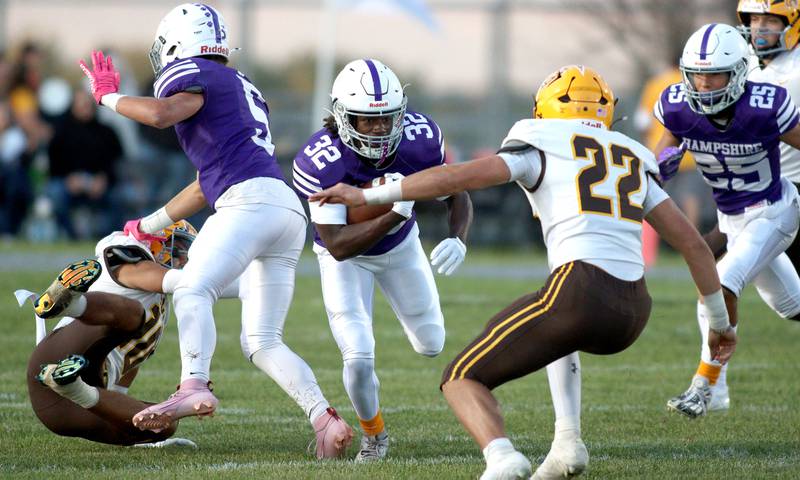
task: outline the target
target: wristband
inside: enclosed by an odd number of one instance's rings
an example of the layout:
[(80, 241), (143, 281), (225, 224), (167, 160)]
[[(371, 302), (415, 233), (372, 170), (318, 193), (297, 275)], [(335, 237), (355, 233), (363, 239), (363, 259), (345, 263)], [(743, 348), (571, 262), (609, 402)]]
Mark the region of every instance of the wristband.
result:
[(372, 188), (364, 189), (363, 192), (366, 204), (385, 204), (394, 203), (402, 200), (402, 189), (401, 185), (402, 181), (394, 181)]
[(101, 99), (101, 103), (116, 112), (117, 110), (117, 104), (119, 99), (126, 96), (118, 93), (110, 93), (105, 95)]
[(705, 315), (709, 325), (709, 329), (719, 332), (723, 332), (730, 327), (729, 318), (722, 291), (721, 289), (714, 293), (703, 297), (702, 298), (705, 311)]
[(139, 228), (142, 233), (155, 233), (175, 223), (175, 221), (169, 217), (164, 206), (162, 208), (141, 220)]

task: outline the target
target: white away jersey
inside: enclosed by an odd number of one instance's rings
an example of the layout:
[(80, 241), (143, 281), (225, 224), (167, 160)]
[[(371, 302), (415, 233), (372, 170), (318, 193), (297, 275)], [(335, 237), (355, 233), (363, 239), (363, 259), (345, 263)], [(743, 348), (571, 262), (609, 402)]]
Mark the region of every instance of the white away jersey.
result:
[[(89, 288), (89, 292), (104, 292), (122, 296), (141, 302), (145, 312), (145, 324), (142, 330), (143, 334), (139, 337), (116, 347), (107, 357), (106, 366), (108, 377), (108, 386), (112, 387), (122, 376), (145, 361), (155, 350), (166, 325), (169, 315), (165, 294), (148, 292), (129, 288), (117, 283), (110, 271), (123, 263), (135, 263), (135, 258), (126, 259), (130, 254), (141, 259), (154, 260), (148, 247), (122, 232), (114, 232), (97, 242), (95, 251), (97, 259), (102, 264), (103, 270), (101, 275)], [(75, 319), (64, 317), (55, 328), (61, 328)]]
[[(750, 65), (751, 69), (748, 79), (750, 81), (776, 84), (786, 89), (794, 104), (800, 104), (800, 48), (795, 48), (789, 51), (778, 54), (764, 69), (760, 68), (756, 55), (752, 56)], [(781, 176), (787, 178), (794, 183), (800, 183), (800, 151), (781, 141), (780, 146), (780, 160)]]
[(583, 260), (596, 265), (625, 280), (636, 280), (643, 274), (641, 235), (643, 216), (668, 196), (649, 175), (659, 172), (653, 154), (639, 143), (620, 133), (585, 125), (579, 120), (527, 119), (516, 122), (503, 142), (503, 148), (527, 145), (536, 147), (511, 155), (522, 161), (517, 164), (506, 154), (502, 154), (512, 172), (512, 179), (520, 184), (541, 221), (551, 270), (570, 261)]

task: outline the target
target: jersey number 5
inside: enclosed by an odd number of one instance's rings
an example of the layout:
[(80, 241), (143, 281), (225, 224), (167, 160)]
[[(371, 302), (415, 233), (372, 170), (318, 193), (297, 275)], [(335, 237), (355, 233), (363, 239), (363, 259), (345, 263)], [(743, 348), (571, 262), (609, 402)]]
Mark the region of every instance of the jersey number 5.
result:
[(606, 148), (595, 139), (591, 137), (577, 135), (572, 138), (573, 155), (577, 159), (591, 159), (594, 163), (582, 169), (576, 178), (581, 212), (599, 214), (610, 216), (614, 215), (612, 201), (616, 201), (618, 216), (623, 219), (641, 223), (643, 215), (643, 207), (631, 201), (630, 196), (641, 189), (641, 161), (629, 148), (614, 144), (609, 145), (612, 166), (627, 168), (627, 173), (619, 177), (614, 188), (614, 197), (595, 194), (593, 188), (608, 181), (609, 166), (606, 159)]

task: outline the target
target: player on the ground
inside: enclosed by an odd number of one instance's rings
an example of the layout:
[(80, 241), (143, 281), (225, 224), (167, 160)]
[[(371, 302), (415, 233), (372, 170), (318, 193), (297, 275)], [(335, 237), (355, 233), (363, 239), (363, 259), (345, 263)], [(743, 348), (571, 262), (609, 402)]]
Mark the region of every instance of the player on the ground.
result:
[(37, 416), (47, 428), (59, 435), (80, 437), (97, 442), (125, 445), (164, 441), (175, 433), (178, 421), (174, 422), (159, 432), (142, 431), (131, 424), (131, 416), (151, 404), (126, 395), (142, 364), (156, 351), (169, 316), (166, 294), (186, 261), (188, 248), (197, 233), (187, 221), (180, 221), (166, 228), (159, 236), (140, 241), (122, 232), (113, 232), (96, 245), (96, 259), (77, 262), (66, 267), (45, 293), (34, 301), (34, 310), (39, 317), (49, 319), (64, 316), (51, 333), (39, 342), (30, 359), (26, 375), (32, 407)]
[[(712, 189), (717, 206), (720, 231), (727, 236), (727, 253), (717, 266), (734, 329), (737, 324), (736, 305), (743, 288), (752, 281), (763, 300), (783, 318), (800, 319), (800, 278), (784, 251), (792, 242), (798, 230), (798, 200), (796, 187), (781, 174), (779, 141), (800, 147), (800, 114), (785, 89), (777, 85), (746, 81), (749, 51), (747, 43), (735, 28), (724, 24), (710, 24), (702, 27), (688, 39), (679, 65), (685, 80), (667, 88), (655, 106), (655, 116), (667, 128), (657, 147), (662, 178), (668, 179), (686, 148), (694, 154), (698, 169)], [(707, 320), (699, 308), (697, 318), (703, 340), (700, 363), (688, 391), (668, 401), (668, 407), (692, 418), (706, 414), (709, 408), (723, 409), (729, 406), (728, 386), (715, 390), (723, 365), (714, 360), (705, 343)]]
[(616, 100), (607, 84), (593, 69), (573, 65), (560, 69), (545, 80), (535, 96), (534, 119), (517, 121), (505, 140), (499, 154), (452, 166), (432, 168), (380, 187), (363, 190), (340, 184), (312, 196), (310, 201), (344, 203), (349, 206), (423, 199), (517, 181), (541, 219), (551, 274), (542, 290), (522, 297), (491, 319), (482, 333), (448, 365), (442, 380), (442, 391), (456, 415), (483, 450), (487, 465), (482, 480), (527, 478), (532, 474), (529, 460), (514, 448), (505, 433), (500, 407), (490, 390), (547, 366), (556, 417), (555, 436), (550, 452), (531, 478), (536, 479), (563, 478), (580, 474), (588, 464), (588, 453), (581, 439), (580, 418), (581, 399), (579, 351), (607, 355), (624, 350), (636, 340), (648, 320), (651, 302), (645, 282), (641, 245), (642, 218), (646, 218), (662, 237), (685, 257), (710, 319), (709, 346), (715, 357), (724, 363), (734, 351), (736, 337), (730, 326), (712, 254), (694, 227), (652, 178), (658, 168), (650, 151), (625, 135), (609, 130)]
[[(445, 342), (444, 320), (432, 271), (421, 245), (412, 202), (399, 202), (375, 218), (348, 224), (348, 212), (345, 206), (309, 204), (315, 235), (314, 247), (320, 266), (324, 302), (333, 335), (342, 353), (344, 385), (358, 417), (363, 433), (360, 450), (356, 457), (359, 462), (382, 459), (386, 454), (389, 442), (379, 404), (379, 382), (375, 372), (375, 343), (372, 327), (372, 301), (376, 282), (386, 296), (414, 350), (420, 354), (432, 357), (440, 354)], [(294, 159), (294, 185), (302, 196), (307, 197), (339, 182), (358, 185), (381, 176), (390, 181), (444, 162), (444, 139), (438, 125), (426, 115), (406, 110), (407, 99), (399, 79), (385, 64), (373, 59), (351, 61), (336, 78), (332, 88), (332, 115), (324, 121), (324, 127), (313, 135)], [(466, 236), (472, 219), (472, 208), (468, 193), (463, 192), (440, 198), (447, 204), (450, 234), (433, 249), (431, 261), (441, 274), (450, 275), (464, 260)]]
[(128, 222), (125, 231), (137, 236), (160, 230), (177, 219), (186, 218), (209, 204), (215, 211), (199, 232), (183, 277), (175, 289), (174, 302), (178, 325), (182, 366), (180, 389), (167, 400), (135, 414), (133, 422), (141, 429), (161, 430), (179, 418), (191, 415), (210, 415), (218, 404), (208, 387), (211, 361), (217, 341), (212, 308), (223, 288), (242, 275), (242, 351), (248, 359), (277, 382), (302, 408), (317, 432), (318, 455), (335, 456), (344, 452), (353, 433), (326, 401), (309, 366), (282, 342), (283, 327), (293, 293), (296, 265), (304, 243), (307, 222), (301, 203), (284, 179), (274, 154), (266, 102), (257, 88), (240, 72), (227, 66), (229, 52), (228, 33), (224, 20), (214, 8), (198, 3), (185, 3), (173, 9), (161, 20), (149, 55), (155, 72), (154, 98), (124, 96), (118, 93), (119, 75), (101, 52), (93, 52), (93, 70), (82, 63), (96, 101), (129, 118), (158, 128), (175, 127), (180, 143), (197, 170), (199, 178), (156, 212), (140, 220)]

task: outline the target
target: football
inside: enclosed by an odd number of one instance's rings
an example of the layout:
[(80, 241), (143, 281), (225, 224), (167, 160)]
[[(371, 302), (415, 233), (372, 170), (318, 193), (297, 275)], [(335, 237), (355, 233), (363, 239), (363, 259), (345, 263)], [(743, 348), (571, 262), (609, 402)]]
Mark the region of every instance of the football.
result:
[[(348, 207), (347, 212), (347, 224), (353, 224), (360, 223), (377, 217), (386, 213), (392, 209), (393, 205), (391, 204), (380, 204), (378, 205), (365, 205), (357, 207)], [(384, 177), (379, 177), (366, 182), (359, 186), (362, 188), (370, 188), (384, 184), (387, 179)]]

